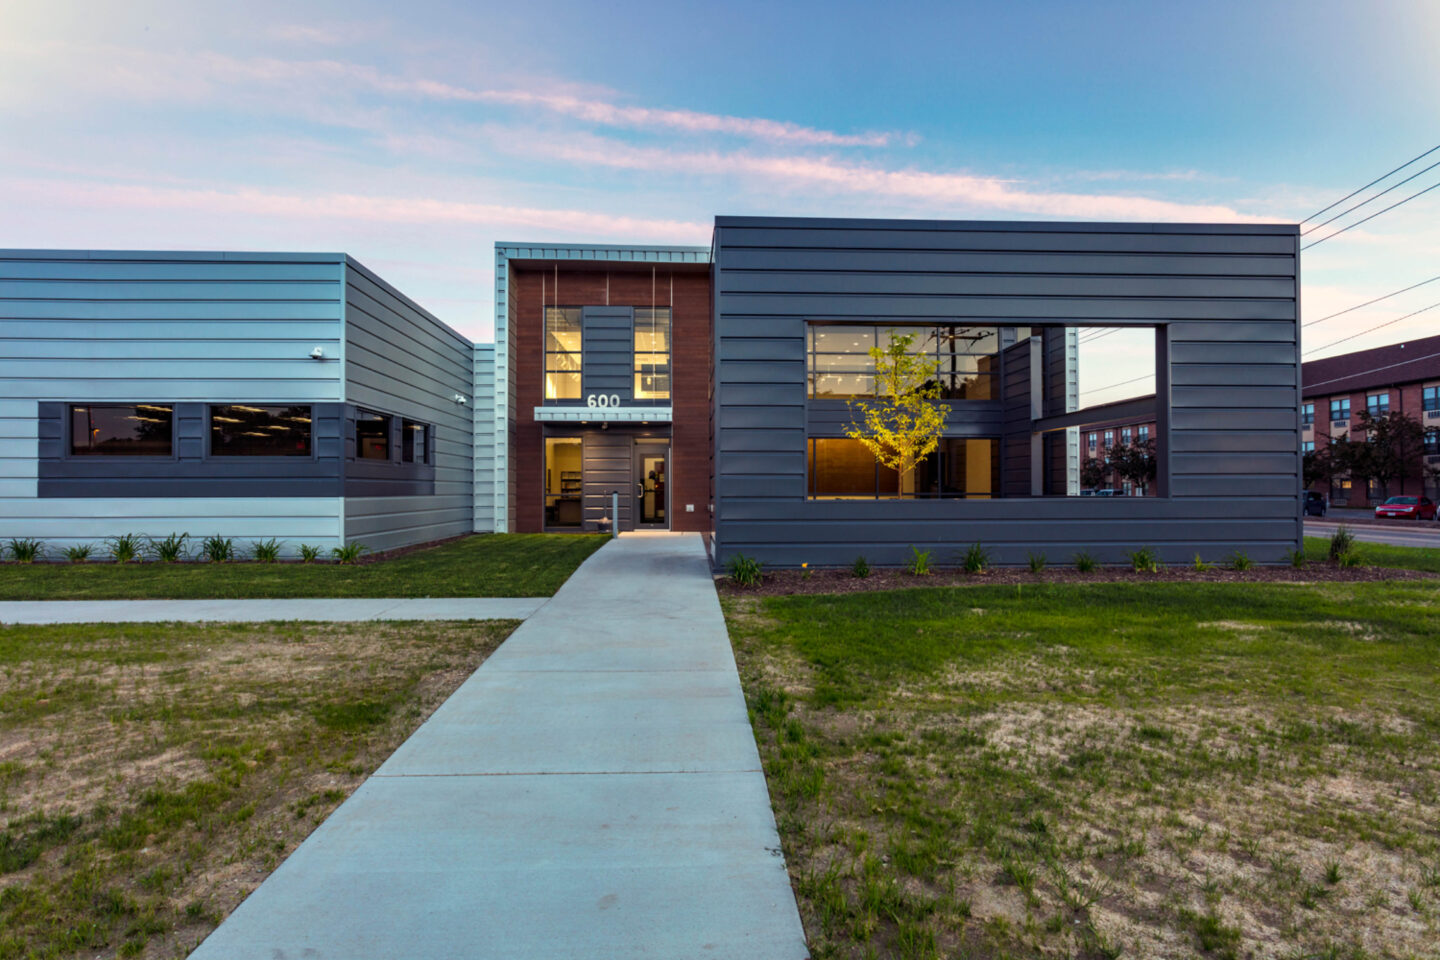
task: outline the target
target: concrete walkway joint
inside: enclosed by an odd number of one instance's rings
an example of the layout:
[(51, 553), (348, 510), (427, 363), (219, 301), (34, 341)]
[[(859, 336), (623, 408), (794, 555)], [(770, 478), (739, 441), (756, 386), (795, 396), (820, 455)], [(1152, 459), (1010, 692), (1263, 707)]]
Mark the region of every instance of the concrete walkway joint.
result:
[(710, 958), (801, 960), (808, 954), (723, 617), (698, 535), (624, 535), (592, 555), (551, 600), (529, 619), (192, 954), (192, 960), (271, 960), (275, 958)]

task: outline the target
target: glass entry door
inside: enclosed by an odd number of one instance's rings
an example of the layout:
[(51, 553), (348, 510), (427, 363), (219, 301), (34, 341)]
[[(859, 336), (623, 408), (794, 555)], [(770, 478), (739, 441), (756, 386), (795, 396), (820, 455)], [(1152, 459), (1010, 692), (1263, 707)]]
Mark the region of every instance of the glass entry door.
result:
[(637, 528), (668, 529), (669, 523), (668, 442), (645, 441), (637, 444), (635, 455), (634, 514)]

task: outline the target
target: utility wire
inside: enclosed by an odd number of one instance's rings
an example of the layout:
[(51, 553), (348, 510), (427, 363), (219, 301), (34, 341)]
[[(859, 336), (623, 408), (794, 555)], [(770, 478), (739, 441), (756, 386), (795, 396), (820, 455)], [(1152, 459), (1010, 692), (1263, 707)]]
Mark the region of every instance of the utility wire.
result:
[(1374, 304), (1433, 282), (1440, 279), (1440, 275), (1371, 300), (1312, 321), (1305, 322), (1302, 326), (1309, 327), (1370, 305)]
[(1440, 165), (1439, 160), (1423, 169), (1356, 204), (1320, 223), (1316, 224), (1305, 230), (1301, 231), (1301, 236), (1305, 236), (1366, 205), (1435, 168)]
[(1394, 174), (1440, 149), (1440, 145), (1437, 145), (1388, 172), (1318, 211), (1301, 221), (1302, 224), (1314, 219), (1322, 214), (1359, 194)]
[(1305, 383), (1303, 388), (1307, 390), (1355, 378), (1434, 358), (1440, 357), (1440, 352), (1411, 358), (1395, 363), (1389, 364), (1311, 384)]
[(1359, 332), (1355, 334), (1339, 339), (1307, 351), (1302, 355), (1307, 356), (1336, 345), (1358, 338), (1367, 334), (1400, 322), (1409, 318), (1436, 308), (1440, 306), (1440, 301), (1428, 306)]
[(1440, 181), (1412, 195), (1358, 221), (1352, 223), (1332, 233), (1301, 247), (1303, 251), (1341, 234), (1372, 219), (1432, 190), (1440, 188)]
[(1099, 388), (1095, 388), (1085, 391), (1081, 391), (1081, 395), (1091, 394), (1109, 389), (1134, 383), (1144, 380), (1153, 378), (1154, 374), (1152, 373), (1117, 383), (1110, 384)]

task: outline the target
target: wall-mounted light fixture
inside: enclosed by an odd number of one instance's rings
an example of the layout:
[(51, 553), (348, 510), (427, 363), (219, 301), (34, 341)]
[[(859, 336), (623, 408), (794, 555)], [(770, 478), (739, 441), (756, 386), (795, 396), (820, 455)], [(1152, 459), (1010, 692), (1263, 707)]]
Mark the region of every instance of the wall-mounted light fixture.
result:
[(322, 346), (317, 345), (310, 351), (310, 358), (317, 361), (321, 361), (325, 359), (325, 352)]
[(458, 393), (454, 395), (453, 400), (456, 404), (463, 405), (468, 404), (468, 397)]

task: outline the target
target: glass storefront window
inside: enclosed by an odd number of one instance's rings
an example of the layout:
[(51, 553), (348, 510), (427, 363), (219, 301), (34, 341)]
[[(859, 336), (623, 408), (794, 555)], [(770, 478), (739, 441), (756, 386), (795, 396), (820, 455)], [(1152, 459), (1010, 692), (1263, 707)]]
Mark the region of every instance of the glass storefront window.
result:
[(232, 404), (212, 406), (209, 411), (211, 455), (219, 456), (311, 456), (312, 421), (311, 407), (307, 405), (285, 406), (261, 406)]
[(544, 521), (546, 527), (579, 527), (582, 523), (582, 441), (578, 438), (545, 438)]
[(173, 449), (173, 406), (169, 404), (77, 404), (70, 407), (71, 432), (70, 453), (74, 455), (148, 456), (171, 456)]

